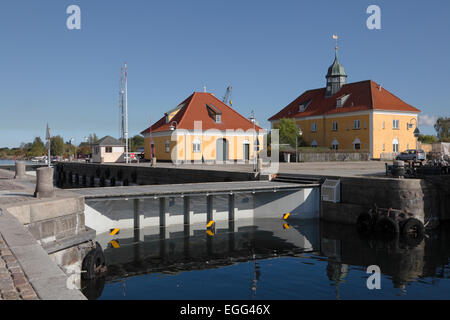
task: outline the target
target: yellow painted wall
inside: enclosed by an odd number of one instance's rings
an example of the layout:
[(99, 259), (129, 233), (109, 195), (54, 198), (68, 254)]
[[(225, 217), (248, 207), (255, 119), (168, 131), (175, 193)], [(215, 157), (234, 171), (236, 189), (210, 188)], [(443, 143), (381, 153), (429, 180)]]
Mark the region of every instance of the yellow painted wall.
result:
[[(393, 153), (393, 141), (396, 137), (399, 142), (399, 153), (408, 149), (416, 149), (416, 139), (414, 136), (414, 132), (417, 121), (417, 116), (394, 114), (373, 114), (373, 158), (377, 159), (380, 158), (381, 153)], [(399, 120), (399, 129), (393, 129), (393, 119)], [(415, 126), (410, 129), (407, 128), (407, 123), (411, 123)], [(416, 119), (411, 121), (412, 117)], [(384, 145), (384, 151), (383, 148), (383, 143)]]
[[(296, 122), (300, 127), (303, 133), (303, 137), (309, 146), (315, 139), (319, 147), (329, 147), (330, 149), (335, 138), (339, 144), (339, 150), (353, 150), (353, 143), (357, 137), (361, 143), (361, 151), (369, 151), (370, 145), (370, 128), (369, 123), (370, 119), (369, 115), (356, 115), (358, 116), (336, 117), (330, 117), (318, 119), (302, 120), (297, 120)], [(360, 120), (360, 129), (353, 129), (354, 120)], [(332, 121), (336, 121), (338, 125), (337, 131), (333, 131)], [(317, 132), (312, 132), (312, 123), (317, 123)]]
[[(212, 160), (216, 160), (216, 141), (221, 138), (225, 138), (228, 142), (228, 160), (242, 160), (244, 156), (244, 141), (248, 141), (250, 146), (250, 160), (253, 155), (253, 137), (251, 136), (232, 135), (224, 137), (219, 135), (193, 135), (187, 134), (186, 136), (182, 133), (176, 137), (176, 141), (171, 141), (171, 135), (157, 137), (153, 137), (152, 140), (155, 146), (155, 157), (159, 160), (164, 160), (168, 161), (172, 160), (171, 156), (173, 150), (180, 161), (192, 161), (194, 160), (201, 161), (203, 156), (204, 161)], [(145, 141), (144, 150), (146, 159), (150, 159), (150, 138), (147, 137), (143, 140)], [(201, 140), (201, 152), (193, 152), (193, 143), (195, 139)], [(263, 146), (263, 137), (261, 134), (258, 138), (261, 151)], [(168, 139), (170, 143), (170, 152), (166, 152), (165, 145)], [(186, 159), (184, 151), (185, 146), (187, 150)], [(177, 146), (179, 147), (174, 150)]]

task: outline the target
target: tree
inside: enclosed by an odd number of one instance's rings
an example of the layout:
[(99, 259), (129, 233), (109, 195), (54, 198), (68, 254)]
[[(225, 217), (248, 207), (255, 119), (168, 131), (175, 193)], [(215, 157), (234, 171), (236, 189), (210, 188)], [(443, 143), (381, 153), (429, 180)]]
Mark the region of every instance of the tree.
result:
[(437, 136), (440, 142), (449, 142), (450, 140), (450, 118), (446, 117), (439, 117), (436, 122), (434, 126), (435, 129), (437, 133)]
[(133, 152), (137, 152), (139, 148), (144, 148), (144, 137), (140, 135), (136, 135), (131, 138), (129, 144), (130, 142), (130, 150)]
[[(296, 123), (294, 119), (288, 118), (282, 118), (276, 127), (279, 131), (279, 140), (280, 144), (288, 144), (295, 149), (296, 143), (299, 147), (300, 146), (304, 144), (303, 139), (299, 133), (299, 130)], [(296, 141), (296, 137), (297, 139), (297, 144)]]
[(436, 143), (438, 140), (436, 136), (432, 135), (426, 135), (420, 134), (418, 138), (418, 141), (422, 143), (429, 144)]
[(41, 156), (46, 154), (46, 148), (43, 142), (40, 137), (36, 137), (34, 140), (28, 153), (28, 155), (34, 157)]
[(62, 137), (58, 135), (51, 138), (51, 155), (54, 156), (62, 155), (63, 154), (65, 149), (64, 146), (64, 141)]

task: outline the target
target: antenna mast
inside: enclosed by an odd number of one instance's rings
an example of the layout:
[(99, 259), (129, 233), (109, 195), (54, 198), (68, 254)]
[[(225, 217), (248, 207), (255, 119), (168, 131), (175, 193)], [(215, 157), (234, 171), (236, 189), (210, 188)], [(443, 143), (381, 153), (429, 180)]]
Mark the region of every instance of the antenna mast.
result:
[(124, 79), (123, 66), (121, 66), (121, 86), (119, 94), (119, 100), (120, 120), (120, 137), (122, 141), (125, 139), (125, 127), (124, 108)]
[(129, 159), (128, 140), (128, 113), (127, 94), (127, 63), (125, 63), (125, 79), (124, 98), (125, 102), (124, 106), (125, 112), (124, 111), (125, 124), (125, 131), (124, 129), (125, 141), (126, 144), (125, 149), (125, 155), (126, 163), (129, 163)]

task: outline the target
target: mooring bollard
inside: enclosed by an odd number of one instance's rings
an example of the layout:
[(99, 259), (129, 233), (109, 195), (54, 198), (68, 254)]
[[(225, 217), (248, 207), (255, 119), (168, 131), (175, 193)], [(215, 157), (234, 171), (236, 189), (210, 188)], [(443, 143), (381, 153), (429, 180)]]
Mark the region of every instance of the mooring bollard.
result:
[(15, 164), (15, 171), (16, 171), (15, 175), (15, 179), (20, 179), (25, 178), (26, 174), (26, 166), (24, 161), (17, 161)]
[(35, 197), (40, 198), (49, 198), (54, 196), (53, 175), (53, 168), (49, 167), (42, 167), (37, 169), (36, 174), (37, 179), (36, 182), (36, 189), (34, 195)]

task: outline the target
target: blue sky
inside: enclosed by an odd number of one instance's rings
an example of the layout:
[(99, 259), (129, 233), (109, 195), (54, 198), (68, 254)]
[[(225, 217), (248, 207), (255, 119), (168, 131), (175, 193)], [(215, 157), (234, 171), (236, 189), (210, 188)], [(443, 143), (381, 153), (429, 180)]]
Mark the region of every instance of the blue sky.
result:
[[(450, 2), (446, 0), (423, 1), (299, 0), (291, 1), (215, 0), (167, 1), (133, 0), (128, 1), (106, 0), (3, 0), (0, 5), (0, 89), (1, 95), (0, 146), (16, 146), (37, 136), (44, 137), (46, 122), (50, 123), (52, 134), (60, 134), (67, 140), (74, 136), (78, 145), (87, 134), (95, 132), (98, 136), (119, 135), (119, 117), (118, 98), (120, 67), (126, 60), (129, 68), (129, 119), (130, 135), (137, 134), (149, 125), (150, 117), (155, 121), (195, 91), (202, 91), (203, 85), (218, 97), (222, 97), (228, 85), (233, 85), (233, 102), (236, 110), (247, 117), (253, 108), (258, 121), (265, 127), (270, 127), (266, 120), (306, 90), (325, 86), (325, 73), (333, 61), (334, 50), (333, 33), (339, 34), (339, 58), (349, 76), (348, 83), (372, 79), (410, 104), (419, 108), (427, 117), (449, 116), (450, 92)], [(81, 30), (67, 30), (66, 25), (66, 8), (73, 3), (81, 7)], [(373, 3), (381, 7), (382, 30), (370, 30), (366, 27), (367, 7)], [(434, 133), (433, 127), (422, 125), (421, 132)]]

